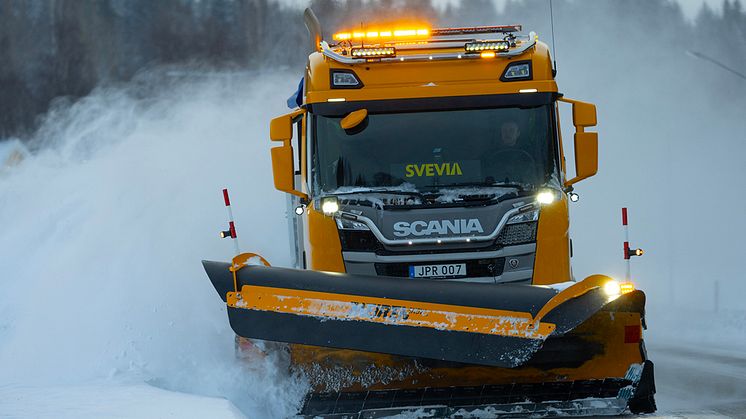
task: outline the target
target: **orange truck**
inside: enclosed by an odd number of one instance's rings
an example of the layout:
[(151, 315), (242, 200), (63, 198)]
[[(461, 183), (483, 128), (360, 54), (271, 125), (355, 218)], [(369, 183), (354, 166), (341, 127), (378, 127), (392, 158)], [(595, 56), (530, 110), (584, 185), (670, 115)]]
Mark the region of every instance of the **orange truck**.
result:
[[(241, 254), (229, 262), (202, 262), (210, 279), (226, 305), (231, 326), (240, 338), (284, 343), (290, 351), (293, 369), (303, 373), (313, 386), (299, 414), (308, 417), (382, 417), (410, 410), (429, 417), (578, 416), (655, 412), (653, 364), (648, 360), (643, 339), (645, 294), (604, 274), (578, 280), (572, 275), (568, 212), (574, 184), (596, 174), (598, 146), (595, 105), (566, 98), (558, 89), (549, 49), (533, 32), (523, 33), (520, 25), (446, 28), (368, 24), (362, 29), (338, 32), (326, 41), (313, 11), (305, 10), (312, 48), (292, 111), (270, 121), (274, 186), (292, 197), (289, 212), (297, 266), (291, 269), (247, 262), (254, 254)], [(560, 102), (572, 108), (575, 176), (568, 175), (559, 120)]]

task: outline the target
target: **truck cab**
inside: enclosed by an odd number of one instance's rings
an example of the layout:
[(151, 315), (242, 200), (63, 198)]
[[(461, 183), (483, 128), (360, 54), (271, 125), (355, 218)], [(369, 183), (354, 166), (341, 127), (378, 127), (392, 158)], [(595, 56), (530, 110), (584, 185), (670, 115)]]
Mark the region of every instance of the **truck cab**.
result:
[[(281, 144), (271, 150), (276, 188), (290, 194), (291, 231), (297, 268), (392, 277), (495, 283), (550, 284), (571, 281), (568, 196), (573, 184), (597, 173), (597, 133), (584, 131), (597, 123), (594, 105), (564, 98), (558, 91), (549, 48), (532, 32), (524, 35), (519, 25), (462, 28), (400, 27), (372, 26), (363, 31), (339, 32), (330, 44), (312, 33), (314, 52), (309, 56), (299, 97), (299, 107), (271, 122), (271, 139)], [(573, 107), (575, 176), (568, 178), (559, 121), (559, 102), (567, 102)]]

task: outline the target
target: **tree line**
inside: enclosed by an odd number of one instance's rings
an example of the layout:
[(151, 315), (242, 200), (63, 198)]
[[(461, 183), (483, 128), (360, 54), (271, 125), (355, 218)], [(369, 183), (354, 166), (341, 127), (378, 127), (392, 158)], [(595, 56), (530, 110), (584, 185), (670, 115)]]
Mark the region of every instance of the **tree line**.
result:
[[(308, 51), (308, 36), (302, 20), (303, 5), (311, 5), (329, 36), (333, 29), (375, 21), (415, 18), (443, 25), (461, 25), (517, 23), (549, 35), (548, 0), (512, 0), (499, 12), (491, 0), (470, 0), (437, 8), (428, 0), (297, 0), (298, 4), (263, 0), (0, 0), (0, 138), (25, 135), (34, 129), (37, 118), (47, 110), (52, 100), (59, 97), (81, 98), (97, 86), (129, 81), (141, 70), (167, 65), (175, 66), (199, 64), (218, 69), (258, 69), (273, 66), (302, 66)], [(746, 67), (746, 15), (739, 0), (724, 0), (722, 14), (704, 7), (693, 22), (687, 21), (676, 3), (669, 1), (630, 0), (622, 2), (610, 0), (578, 0), (554, 3), (555, 25), (586, 35), (594, 31), (608, 31), (610, 27), (631, 35), (630, 40), (662, 46), (674, 46), (702, 59), (714, 58), (723, 66), (742, 73)], [(651, 47), (640, 43), (639, 48)]]

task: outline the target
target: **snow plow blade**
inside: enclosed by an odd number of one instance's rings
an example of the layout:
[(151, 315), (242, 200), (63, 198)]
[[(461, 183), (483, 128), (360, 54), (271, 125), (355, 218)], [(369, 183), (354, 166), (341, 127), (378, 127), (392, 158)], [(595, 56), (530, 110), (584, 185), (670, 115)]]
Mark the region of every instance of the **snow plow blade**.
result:
[(597, 274), (560, 291), (548, 287), (525, 285), (506, 285), (408, 279), (331, 273), (260, 266), (241, 266), (233, 271), (230, 263), (203, 261), (204, 267), (218, 293), (227, 304), (230, 323), (236, 334), (243, 337), (296, 344), (387, 354), (493, 367), (513, 368), (528, 362), (550, 336), (561, 336), (585, 321), (615, 299), (604, 292), (603, 285), (609, 278)]

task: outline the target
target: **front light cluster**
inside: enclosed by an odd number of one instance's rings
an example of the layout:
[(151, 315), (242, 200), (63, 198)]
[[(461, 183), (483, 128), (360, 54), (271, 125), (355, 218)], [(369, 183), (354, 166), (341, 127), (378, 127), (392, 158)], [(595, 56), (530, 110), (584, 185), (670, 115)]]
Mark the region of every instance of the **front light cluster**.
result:
[(507, 224), (514, 224), (528, 222), (537, 221), (539, 217), (539, 208), (529, 211), (524, 212), (514, 215), (508, 219)]
[(612, 279), (604, 284), (603, 289), (606, 295), (610, 297), (615, 297), (635, 291), (636, 288), (634, 283), (629, 281), (621, 282)]
[(335, 214), (339, 210), (339, 206), (338, 199), (334, 196), (327, 197), (321, 198), (320, 202), (322, 211), (324, 214), (329, 216)]
[(536, 200), (539, 204), (546, 205), (553, 203), (556, 199), (556, 195), (554, 191), (547, 189), (546, 189), (539, 192), (536, 197)]

